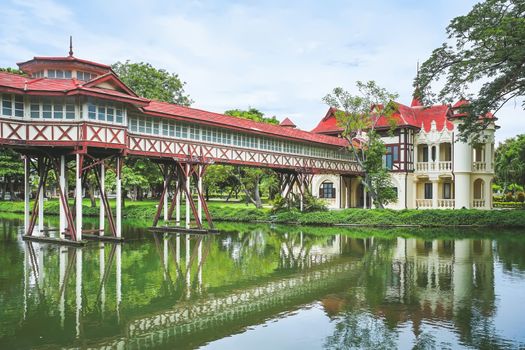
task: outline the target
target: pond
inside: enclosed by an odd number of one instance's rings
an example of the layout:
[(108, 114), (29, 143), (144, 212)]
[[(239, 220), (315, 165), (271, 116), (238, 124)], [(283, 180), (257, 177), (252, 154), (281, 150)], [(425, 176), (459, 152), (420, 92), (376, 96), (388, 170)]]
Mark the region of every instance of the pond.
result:
[(61, 247), (55, 245), (24, 242), (21, 238), (21, 219), (14, 217), (0, 219), (0, 348), (12, 349), (87, 348), (93, 349), (188, 348), (223, 349), (446, 348), (525, 348), (525, 302), (525, 234), (514, 232), (481, 230), (469, 231), (397, 229), (383, 230), (228, 224), (219, 224), (220, 234), (209, 236), (152, 234), (138, 222), (125, 226), (126, 243), (120, 244), (92, 242), (83, 248)]

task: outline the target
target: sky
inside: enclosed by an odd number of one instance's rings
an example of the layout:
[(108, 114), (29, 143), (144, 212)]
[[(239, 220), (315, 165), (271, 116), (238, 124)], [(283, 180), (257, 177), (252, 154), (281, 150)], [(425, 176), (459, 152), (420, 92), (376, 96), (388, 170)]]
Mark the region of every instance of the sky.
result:
[[(418, 60), (422, 62), (446, 39), (445, 28), (452, 18), (467, 13), (476, 1), (466, 0), (394, 0), (258, 1), (201, 1), (197, 0), (177, 1), (131, 0), (119, 1), (0, 0), (0, 67), (15, 67), (17, 62), (28, 60), (34, 56), (67, 56), (70, 35), (74, 36), (74, 56), (108, 64), (120, 61), (146, 62), (177, 74), (187, 83), (186, 91), (194, 101), (193, 107), (219, 112), (230, 109), (254, 107), (281, 120), (288, 116), (303, 130), (312, 130), (329, 108), (322, 102), (322, 97), (338, 86), (354, 92), (356, 80), (375, 80), (379, 85), (399, 94), (398, 102), (410, 104)], [(499, 114), (497, 142), (525, 131), (525, 114), (519, 101), (511, 101)]]

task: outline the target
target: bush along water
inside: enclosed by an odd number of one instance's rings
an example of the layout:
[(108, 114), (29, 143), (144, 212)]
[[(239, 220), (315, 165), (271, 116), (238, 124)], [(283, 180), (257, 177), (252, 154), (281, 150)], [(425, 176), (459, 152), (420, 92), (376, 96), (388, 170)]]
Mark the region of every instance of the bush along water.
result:
[[(467, 225), (478, 226), (509, 227), (518, 227), (525, 228), (525, 210), (470, 210), (466, 209), (452, 210), (402, 210), (398, 211), (386, 209), (348, 209), (328, 211), (326, 209), (307, 212), (300, 212), (296, 207), (273, 210), (265, 208), (259, 209), (249, 206), (230, 205), (223, 203), (210, 203), (209, 208), (213, 219), (217, 221), (244, 222), (271, 222), (287, 224), (316, 225), (357, 225), (380, 226), (397, 226), (408, 225), (430, 227), (455, 226)], [(152, 202), (137, 202), (126, 206), (123, 210), (123, 218), (128, 219), (151, 221), (156, 213), (156, 204)], [(23, 202), (0, 202), (0, 212), (15, 213), (23, 213)], [(59, 215), (59, 209), (58, 202), (50, 200), (45, 203), (45, 215)], [(99, 208), (83, 206), (83, 215), (97, 217), (99, 214)], [(181, 210), (184, 214), (184, 205)]]

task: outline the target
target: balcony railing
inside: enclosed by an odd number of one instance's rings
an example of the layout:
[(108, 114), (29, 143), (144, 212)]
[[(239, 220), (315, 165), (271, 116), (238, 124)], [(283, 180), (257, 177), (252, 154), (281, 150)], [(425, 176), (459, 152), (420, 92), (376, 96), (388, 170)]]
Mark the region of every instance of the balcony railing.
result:
[(472, 203), (472, 207), (475, 208), (484, 208), (485, 206), (485, 200), (481, 199), (474, 199)]
[(437, 200), (438, 208), (454, 208), (455, 204), (455, 200), (453, 199), (439, 199)]
[(477, 161), (478, 162), (473, 162), (473, 170), (474, 172), (479, 171), (486, 171), (487, 169), (486, 163), (485, 162)]
[(432, 208), (432, 199), (416, 199), (416, 207), (419, 208)]
[(431, 163), (425, 162), (417, 162), (416, 165), (416, 171), (419, 172), (428, 172), (429, 170), (429, 164)]
[(416, 171), (419, 172), (425, 173), (426, 172), (451, 172), (452, 170), (452, 162), (450, 161), (440, 161), (438, 162), (417, 162), (416, 165)]
[(452, 170), (452, 162), (450, 161), (442, 161), (437, 163), (438, 167), (438, 170), (441, 172), (451, 172)]

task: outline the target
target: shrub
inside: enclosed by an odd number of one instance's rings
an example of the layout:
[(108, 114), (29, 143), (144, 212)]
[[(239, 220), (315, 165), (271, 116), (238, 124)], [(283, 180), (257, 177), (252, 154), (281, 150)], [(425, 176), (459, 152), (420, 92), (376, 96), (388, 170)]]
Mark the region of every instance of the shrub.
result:
[(504, 202), (505, 198), (505, 196), (503, 195), (494, 195), (493, 197), (493, 201), (496, 202)]
[(512, 193), (513, 192), (507, 192), (505, 195), (505, 201), (508, 202), (512, 202), (514, 201), (514, 197)]
[(525, 200), (525, 193), (523, 192), (518, 192), (516, 195), (516, 200), (521, 203), (523, 203)]

